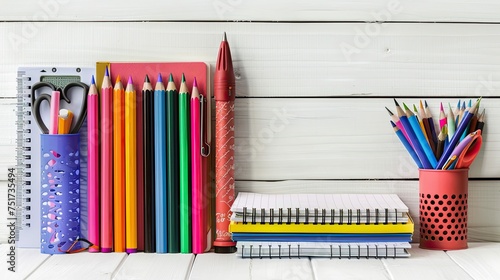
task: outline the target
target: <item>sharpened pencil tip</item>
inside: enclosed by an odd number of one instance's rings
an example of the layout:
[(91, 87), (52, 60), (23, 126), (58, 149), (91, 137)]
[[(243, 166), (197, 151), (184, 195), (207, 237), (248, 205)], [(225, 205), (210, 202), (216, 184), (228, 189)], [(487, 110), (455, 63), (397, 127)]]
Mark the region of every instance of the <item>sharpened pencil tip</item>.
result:
[(91, 84), (95, 84), (94, 74), (93, 76), (92, 74)]
[(386, 106), (385, 108), (391, 116), (394, 115)]
[(222, 41), (227, 41), (227, 39), (226, 32), (224, 32), (223, 36)]
[(440, 110), (443, 111), (444, 111), (443, 105), (441, 101), (440, 106)]
[(133, 84), (132, 77), (130, 76), (129, 75), (128, 84)]
[(182, 83), (186, 82), (184, 73), (182, 73), (181, 83)]
[(121, 80), (120, 75), (117, 75), (116, 82), (116, 83), (121, 82)]
[(171, 72), (170, 74), (169, 78), (169, 82), (174, 82), (173, 76)]
[(392, 127), (396, 127), (396, 124), (392, 121), (389, 122), (391, 123)]
[(162, 76), (160, 72), (158, 75), (158, 77), (157, 82), (162, 83)]
[(197, 87), (197, 81), (195, 76), (193, 82), (193, 87)]
[(395, 98), (394, 99), (393, 98), (395, 105), (399, 107), (399, 103), (397, 102)]
[(427, 108), (428, 106), (428, 104), (426, 100), (424, 100), (425, 107)]
[(404, 102), (403, 104), (403, 108), (406, 110), (410, 111), (410, 110)]
[(109, 77), (109, 73), (108, 66), (106, 66), (105, 69), (105, 76)]
[(146, 83), (150, 83), (150, 80), (147, 74), (146, 74), (144, 82)]

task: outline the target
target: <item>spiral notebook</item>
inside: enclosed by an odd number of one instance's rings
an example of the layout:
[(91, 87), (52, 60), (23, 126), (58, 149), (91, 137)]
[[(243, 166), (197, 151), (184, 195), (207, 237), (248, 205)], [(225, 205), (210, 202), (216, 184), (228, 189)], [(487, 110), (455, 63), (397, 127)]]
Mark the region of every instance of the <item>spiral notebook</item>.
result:
[(238, 255), (243, 258), (289, 258), (312, 257), (339, 258), (394, 258), (409, 257), (410, 255), (407, 249), (411, 248), (411, 244), (407, 242), (361, 243), (333, 243), (309, 242), (263, 242), (259, 243), (253, 242), (237, 242)]
[(231, 207), (233, 213), (231, 220), (235, 222), (244, 223), (296, 224), (301, 223), (310, 224), (355, 224), (366, 223), (371, 224), (404, 223), (408, 222), (408, 208), (396, 194), (267, 194), (240, 192)]
[[(17, 204), (20, 210), (17, 215), (19, 232), (16, 244), (19, 247), (40, 247), (41, 234), (40, 229), (40, 183), (40, 136), (41, 132), (31, 112), (31, 88), (35, 83), (43, 81), (50, 82), (58, 87), (62, 87), (71, 82), (80, 81), (88, 85), (95, 68), (63, 67), (51, 67), (19, 67), (17, 75), (17, 98), (18, 102), (17, 113), (17, 144), (18, 190), (18, 199)], [(86, 173), (86, 147), (87, 143), (86, 132), (86, 123), (84, 122), (80, 130), (81, 170), (80, 182), (81, 212), (86, 213)], [(71, 104), (65, 104), (67, 108), (78, 114), (81, 105), (80, 97), (71, 95)], [(81, 234), (86, 237), (86, 216), (81, 215)], [(49, 110), (48, 105), (40, 109)]]

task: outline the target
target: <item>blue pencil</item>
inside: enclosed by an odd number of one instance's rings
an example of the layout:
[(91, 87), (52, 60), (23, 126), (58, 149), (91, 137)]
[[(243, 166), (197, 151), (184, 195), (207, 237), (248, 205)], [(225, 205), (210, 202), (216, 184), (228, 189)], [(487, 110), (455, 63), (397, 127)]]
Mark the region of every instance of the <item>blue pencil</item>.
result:
[(455, 132), (455, 133), (450, 141), (448, 146), (443, 153), (437, 165), (436, 169), (442, 169), (448, 159), (451, 155), (453, 151), (453, 150), (458, 143), (460, 139), (463, 132), (464, 132), (473, 116), (477, 106), (481, 99), (480, 97), (469, 110), (465, 112), (463, 117)]
[(393, 121), (390, 121), (396, 134), (415, 162), (419, 168), (423, 168), (423, 167), (417, 155), (411, 145), (407, 140), (400, 129), (399, 129)]
[(154, 119), (155, 137), (154, 141), (155, 149), (155, 203), (156, 209), (155, 213), (156, 235), (156, 253), (167, 253), (167, 222), (166, 203), (167, 199), (166, 195), (167, 185), (167, 180), (166, 176), (167, 172), (166, 163), (166, 114), (165, 110), (166, 104), (166, 97), (165, 88), (163, 84), (161, 74), (159, 74), (154, 93)]
[[(420, 142), (420, 144), (430, 164), (433, 169), (437, 166), (437, 162), (436, 158), (430, 146), (425, 137), (418, 121), (415, 116), (403, 102), (404, 109), (405, 107), (407, 117), (411, 127), (417, 138), (418, 142)], [(428, 137), (432, 137), (430, 134)]]
[(423, 168), (427, 169), (431, 169), (432, 167), (430, 163), (427, 158), (427, 157), (410, 124), (406, 115), (395, 99), (394, 98), (395, 105), (396, 103), (396, 108), (402, 125), (405, 130), (406, 131), (411, 143), (412, 144), (419, 159), (422, 164)]

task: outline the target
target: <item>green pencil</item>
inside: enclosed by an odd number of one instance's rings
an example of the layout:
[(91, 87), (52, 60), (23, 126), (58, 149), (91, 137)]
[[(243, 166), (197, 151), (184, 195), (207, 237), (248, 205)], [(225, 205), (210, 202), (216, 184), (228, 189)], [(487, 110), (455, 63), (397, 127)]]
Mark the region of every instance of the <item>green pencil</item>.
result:
[(167, 249), (168, 253), (180, 253), (179, 218), (179, 173), (178, 128), (178, 93), (173, 78), (172, 73), (170, 75), (166, 90), (167, 139), (167, 220)]
[(179, 91), (179, 163), (180, 175), (179, 179), (180, 195), (180, 239), (181, 253), (191, 253), (191, 229), (190, 224), (191, 220), (190, 209), (190, 195), (189, 172), (189, 146), (190, 142), (189, 135), (190, 123), (188, 118), (189, 114), (188, 110), (190, 103), (190, 98), (184, 75), (182, 73), (182, 79)]

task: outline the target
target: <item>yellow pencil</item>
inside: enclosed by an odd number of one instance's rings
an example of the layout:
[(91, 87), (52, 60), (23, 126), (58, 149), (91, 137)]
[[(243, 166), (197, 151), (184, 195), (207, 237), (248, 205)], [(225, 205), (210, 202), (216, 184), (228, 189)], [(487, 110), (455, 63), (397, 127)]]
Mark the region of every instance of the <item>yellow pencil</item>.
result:
[(114, 160), (113, 169), (113, 184), (114, 194), (113, 198), (114, 234), (114, 252), (125, 252), (125, 132), (124, 101), (125, 97), (123, 85), (118, 74), (113, 91), (113, 162)]
[(66, 109), (62, 109), (59, 111), (58, 124), (58, 134), (68, 134), (70, 131), (73, 118), (73, 114), (70, 110)]
[(129, 78), (125, 93), (125, 149), (126, 181), (125, 185), (126, 195), (126, 253), (133, 253), (137, 252), (137, 193), (136, 142), (136, 94), (131, 76)]

